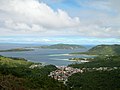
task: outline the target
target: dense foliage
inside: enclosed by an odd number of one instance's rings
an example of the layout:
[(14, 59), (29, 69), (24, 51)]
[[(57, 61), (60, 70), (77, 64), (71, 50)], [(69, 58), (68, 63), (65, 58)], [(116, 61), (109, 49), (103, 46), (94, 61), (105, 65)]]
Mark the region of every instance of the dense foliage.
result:
[(35, 63), (31, 62), (30, 62), (22, 58), (18, 58), (6, 57), (0, 55), (0, 65), (3, 66), (7, 67), (5, 66), (12, 67), (24, 66), (28, 67), (33, 64)]
[(0, 90), (9, 90), (7, 89), (12, 90), (66, 90), (66, 87), (61, 83), (55, 80), (50, 77), (48, 77), (48, 74), (52, 71), (56, 70), (57, 68), (53, 65), (42, 66), (40, 67), (30, 68), (30, 64), (31, 65), (36, 63), (29, 62), (25, 60), (21, 59), (20, 61), (20, 57), (17, 61), (17, 58), (11, 58), (0, 56)]
[[(78, 64), (79, 63), (68, 65), (71, 67), (83, 69), (86, 70), (82, 73), (78, 73), (74, 74), (68, 78), (68, 80), (67, 85), (75, 90), (120, 90), (120, 84), (119, 86), (120, 78), (120, 55), (114, 56), (109, 56), (102, 55), (98, 56), (96, 58), (92, 59), (92, 61), (86, 63)], [(100, 67), (105, 68), (100, 70)], [(99, 67), (99, 71), (98, 69)], [(115, 69), (116, 68), (118, 69)]]
[(72, 90), (120, 90), (120, 83), (119, 85), (120, 81), (120, 70), (114, 70), (110, 71), (95, 71), (91, 72), (79, 73), (74, 74), (68, 78), (68, 82), (67, 85), (72, 88), (74, 89)]
[(79, 64), (80, 63), (72, 64), (68, 65), (68, 66), (76, 68), (88, 68), (101, 67), (119, 67), (120, 65), (120, 55), (116, 56), (107, 56), (102, 55), (95, 57), (95, 58), (90, 60), (90, 62)]

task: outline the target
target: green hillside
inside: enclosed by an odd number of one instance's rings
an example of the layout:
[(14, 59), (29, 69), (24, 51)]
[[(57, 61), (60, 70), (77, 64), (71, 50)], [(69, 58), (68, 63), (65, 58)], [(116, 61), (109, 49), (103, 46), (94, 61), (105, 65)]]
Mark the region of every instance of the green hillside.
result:
[(44, 46), (34, 47), (37, 48), (50, 49), (77, 49), (86, 48), (84, 46), (72, 44), (53, 44), (55, 45), (50, 45)]
[(24, 66), (29, 66), (35, 63), (31, 62), (30, 62), (22, 58), (18, 58), (6, 57), (0, 55), (0, 65), (1, 65), (5, 66), (3, 65), (10, 67)]
[[(0, 90), (67, 90), (65, 86), (61, 83), (56, 80), (52, 79), (54, 78), (48, 77), (48, 76), (50, 72), (55, 70), (57, 69), (56, 66), (52, 65), (48, 65), (44, 66), (40, 63), (36, 63), (30, 62), (22, 58), (17, 58), (5, 57), (0, 55)], [(38, 67), (35, 67), (31, 68), (31, 66), (35, 66), (38, 65)]]
[(79, 63), (67, 65), (74, 68), (91, 68), (98, 67), (96, 68), (101, 67), (119, 67), (120, 65), (120, 55), (116, 56), (109, 56), (99, 55), (99, 56), (92, 58), (94, 59), (89, 59), (89, 62), (85, 63)]
[(67, 85), (68, 86), (73, 88), (73, 90), (120, 90), (120, 84), (119, 86), (120, 78), (120, 55), (116, 56), (106, 56), (100, 55), (96, 57), (91, 61), (86, 63), (78, 63), (69, 65), (69, 67), (78, 68), (82, 70), (84, 72), (80, 73), (76, 73), (72, 75), (68, 78)]
[[(68, 78), (67, 85), (68, 86), (73, 88), (73, 90), (120, 90), (120, 87), (118, 83), (120, 82), (120, 45), (99, 45), (90, 49), (86, 52), (82, 52), (74, 53), (75, 54), (84, 54), (93, 55), (97, 55), (96, 57), (89, 59), (88, 58), (89, 62), (83, 63), (77, 63), (68, 65), (69, 67), (78, 68), (82, 70), (84, 72), (80, 73), (77, 73), (72, 75)], [(80, 58), (75, 58), (75, 60), (79, 59)]]
[(106, 55), (119, 55), (120, 53), (120, 45), (98, 45), (98, 46), (91, 48), (93, 49), (88, 50), (88, 52), (86, 53), (91, 54)]
[(120, 45), (99, 45), (97, 46), (96, 46), (90, 49), (86, 52), (82, 52), (82, 53), (81, 52), (75, 53), (73, 54), (84, 54), (95, 55), (120, 55)]
[(74, 88), (71, 90), (120, 90), (120, 84), (119, 86), (120, 79), (120, 75), (119, 77), (120, 71), (118, 68), (117, 70), (105, 71), (96, 71), (88, 72), (80, 73), (76, 73), (69, 77), (68, 80), (67, 86)]

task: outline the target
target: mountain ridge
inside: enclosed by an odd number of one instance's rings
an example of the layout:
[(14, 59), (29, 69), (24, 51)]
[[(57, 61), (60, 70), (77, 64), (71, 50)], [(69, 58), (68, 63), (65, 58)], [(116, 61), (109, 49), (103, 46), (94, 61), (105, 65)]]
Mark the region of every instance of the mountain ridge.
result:
[(90, 49), (86, 52), (81, 52), (71, 53), (74, 54), (82, 54), (95, 55), (120, 55), (120, 45), (116, 44), (112, 45), (98, 45)]
[(86, 48), (84, 46), (73, 44), (55, 44), (51, 45), (47, 45), (34, 47), (34, 48), (38, 48), (49, 49), (77, 49)]

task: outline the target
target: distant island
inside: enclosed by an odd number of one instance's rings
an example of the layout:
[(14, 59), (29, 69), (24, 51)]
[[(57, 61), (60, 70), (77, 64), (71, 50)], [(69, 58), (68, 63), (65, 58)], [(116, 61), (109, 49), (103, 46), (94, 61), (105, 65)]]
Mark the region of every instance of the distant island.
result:
[(11, 52), (24, 51), (33, 51), (33, 49), (20, 48), (15, 48), (17, 49), (12, 49), (4, 50), (0, 50), (0, 52)]
[[(81, 49), (86, 48), (84, 46), (72, 44), (55, 44), (53, 45), (46, 45), (42, 46), (30, 47), (32, 48), (36, 48), (49, 49)], [(28, 46), (28, 48), (29, 48), (29, 47)]]
[(71, 54), (81, 54), (94, 55), (120, 55), (120, 45), (115, 44), (113, 45), (98, 45), (90, 49), (86, 52), (77, 52)]

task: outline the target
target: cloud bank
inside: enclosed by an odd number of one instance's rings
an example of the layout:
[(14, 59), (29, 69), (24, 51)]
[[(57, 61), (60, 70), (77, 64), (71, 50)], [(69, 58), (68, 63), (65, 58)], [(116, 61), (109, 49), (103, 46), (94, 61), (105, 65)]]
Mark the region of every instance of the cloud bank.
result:
[[(74, 38), (74, 36), (86, 37), (105, 38), (119, 38), (120, 36), (120, 5), (119, 7), (120, 0), (70, 0), (60, 0), (56, 1), (46, 0), (0, 0), (0, 36), (19, 36), (23, 37), (26, 36), (45, 36), (43, 37), (50, 36), (70, 36)], [(45, 39), (45, 41), (50, 41), (46, 39)], [(54, 2), (52, 3), (49, 2)]]
[(28, 33), (30, 32), (34, 32), (38, 31), (39, 32), (52, 30), (57, 29), (70, 28), (79, 26), (80, 22), (79, 18), (78, 17), (74, 17), (72, 18), (63, 10), (59, 9), (56, 11), (55, 11), (46, 4), (38, 1), (39, 0), (1, 0), (0, 3), (0, 21), (2, 28), (9, 29), (15, 31), (19, 31), (20, 33), (24, 32)]

